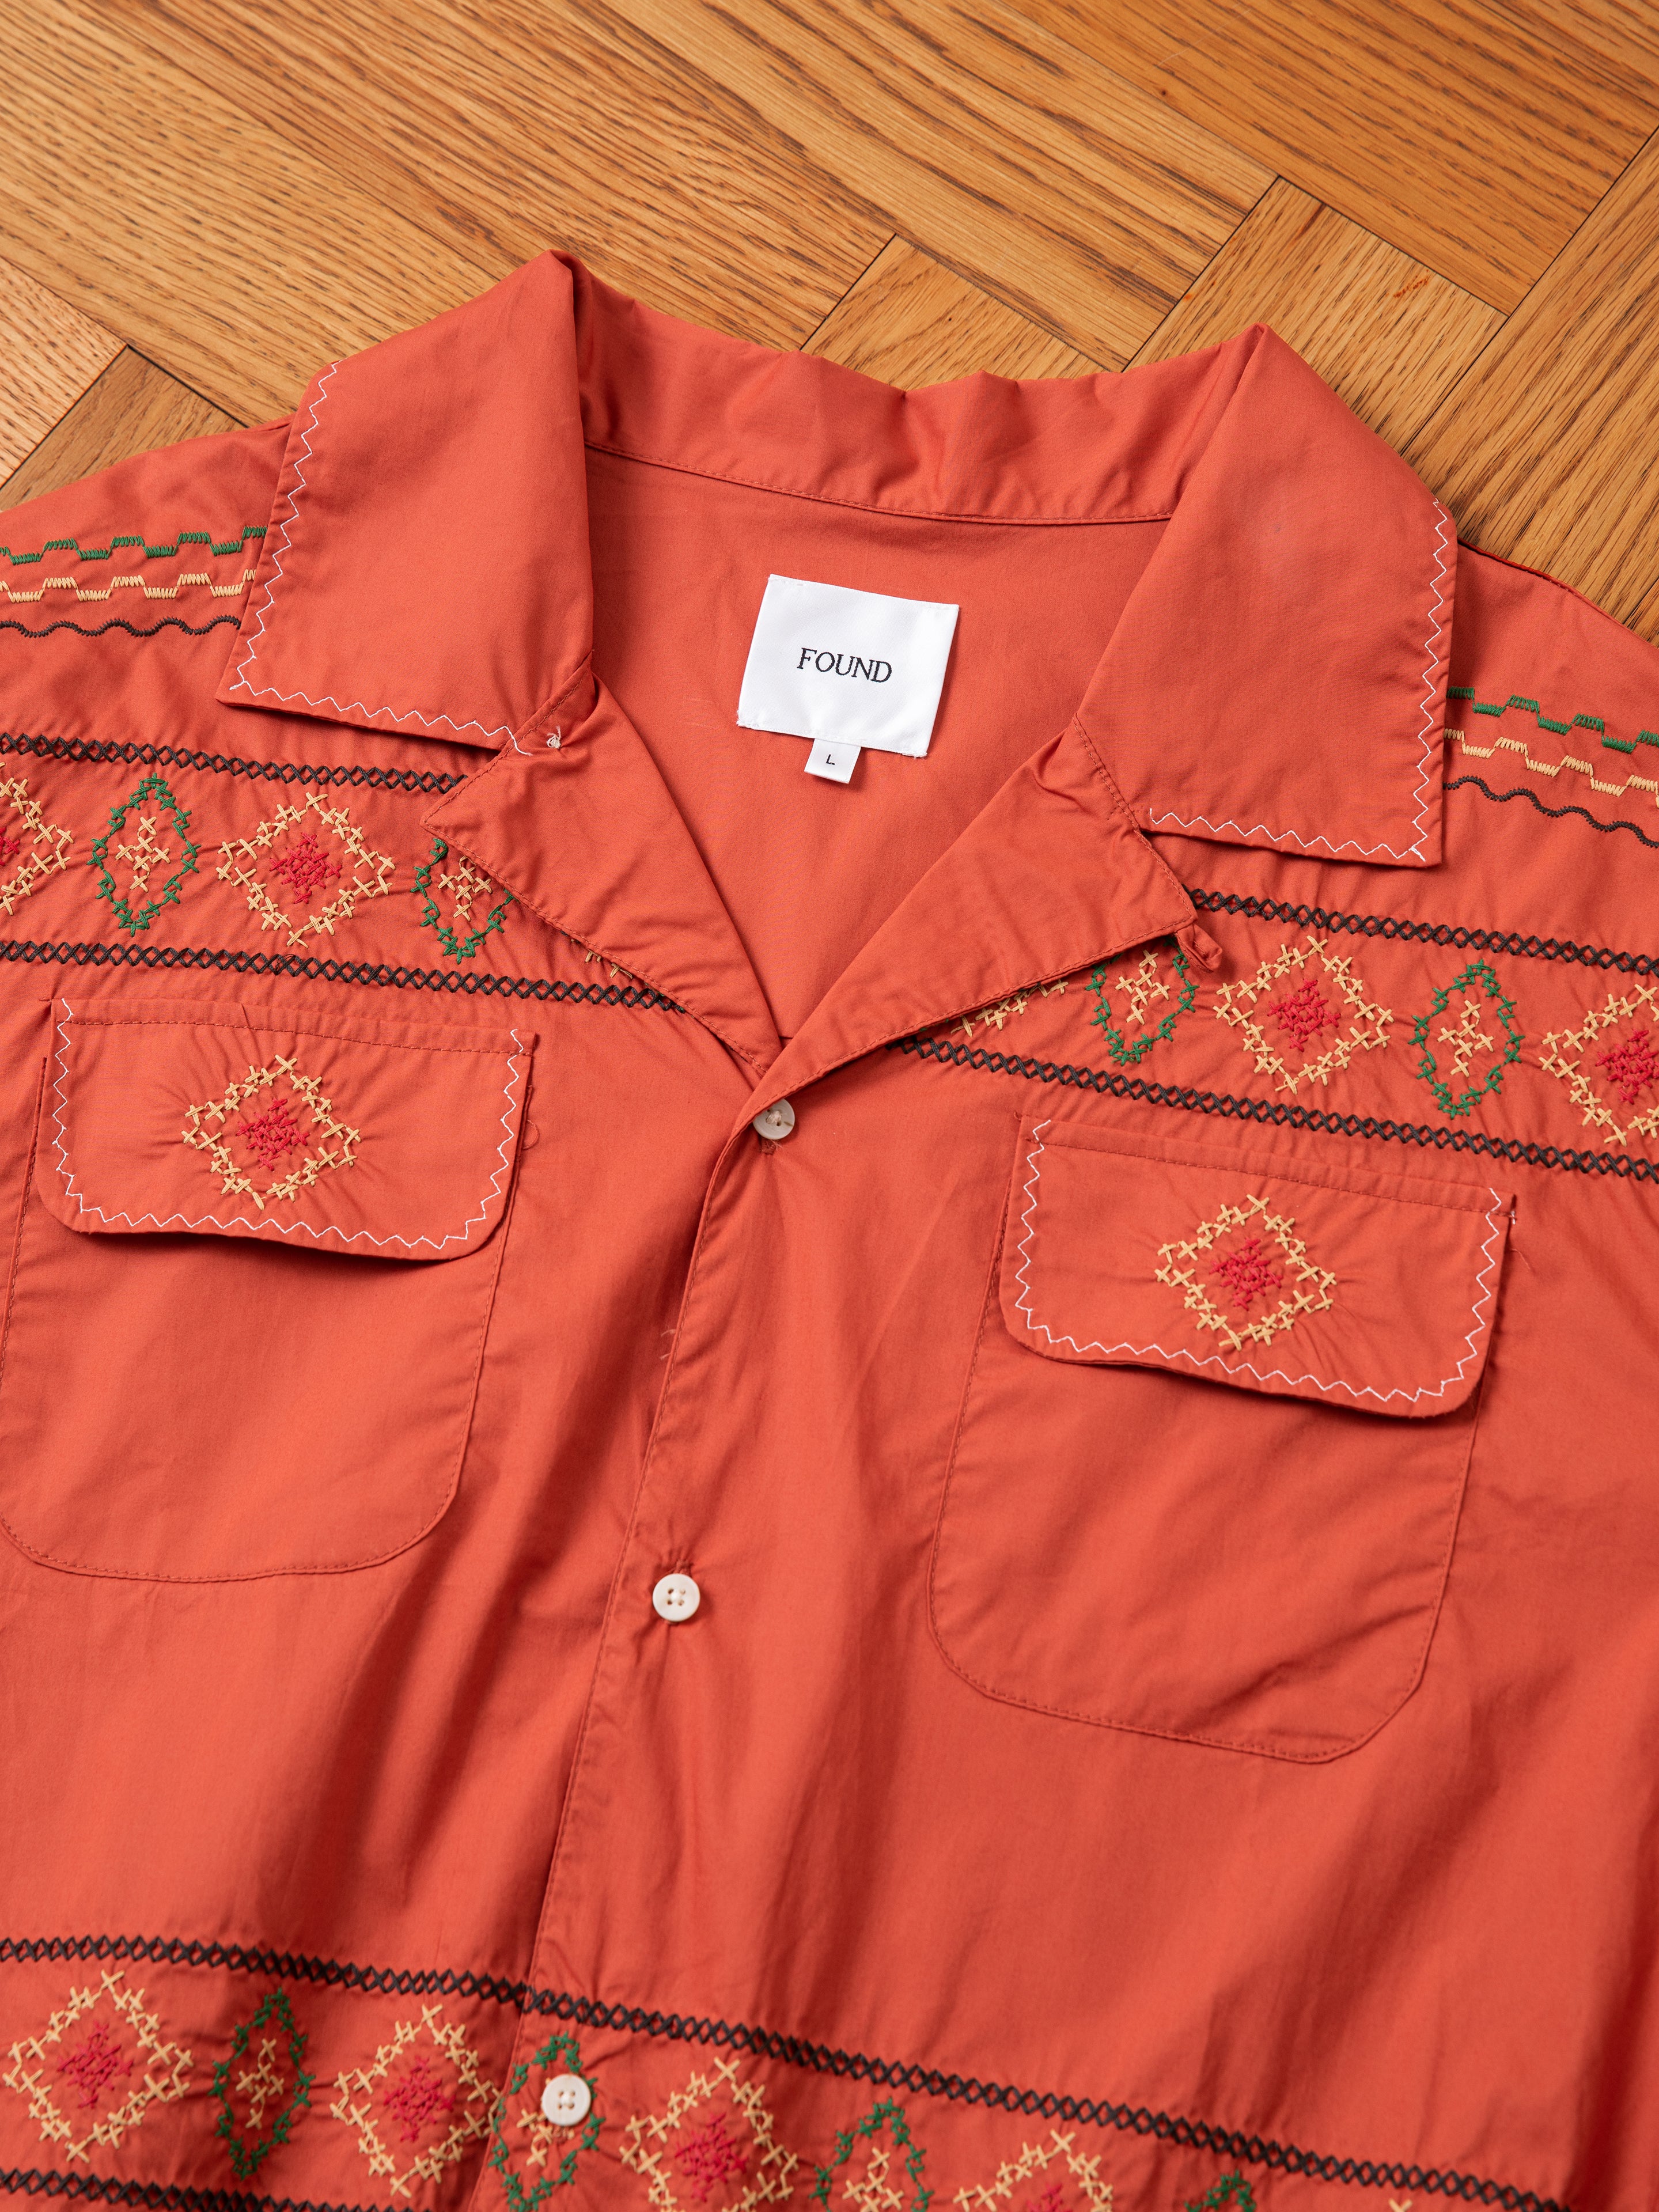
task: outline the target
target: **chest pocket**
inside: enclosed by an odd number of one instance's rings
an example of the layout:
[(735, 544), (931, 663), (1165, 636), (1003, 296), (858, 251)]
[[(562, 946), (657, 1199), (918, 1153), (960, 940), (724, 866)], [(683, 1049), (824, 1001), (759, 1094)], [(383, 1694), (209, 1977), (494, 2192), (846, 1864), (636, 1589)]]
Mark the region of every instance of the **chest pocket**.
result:
[(30, 1172), (20, 1207), (0, 1366), (0, 1519), (16, 1546), (45, 1565), (96, 1574), (188, 1581), (362, 1568), (389, 1558), (430, 1532), (456, 1493), (501, 1262), (529, 1060), (514, 1033), (343, 1021), (280, 1007), (138, 1001), (125, 996), (56, 1006)]
[(1448, 1572), (1498, 1295), (1510, 1204), (1496, 1191), (1316, 1170), (1048, 1121), (1023, 1128), (1003, 1233), (960, 1415), (933, 1554), (934, 1632), (950, 1663), (987, 1694), (1071, 1718), (1291, 1759), (1319, 1761), (1355, 1748), (1395, 1712), (1420, 1680)]

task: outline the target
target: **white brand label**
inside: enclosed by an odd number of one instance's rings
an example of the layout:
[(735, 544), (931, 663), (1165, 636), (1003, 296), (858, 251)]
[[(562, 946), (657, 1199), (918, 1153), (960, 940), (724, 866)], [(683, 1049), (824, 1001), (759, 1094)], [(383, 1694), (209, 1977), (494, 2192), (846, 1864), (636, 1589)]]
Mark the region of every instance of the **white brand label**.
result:
[(904, 599), (774, 574), (769, 578), (750, 649), (736, 717), (740, 726), (800, 736), (816, 741), (807, 763), (810, 772), (845, 782), (861, 746), (918, 757), (927, 754), (958, 613), (957, 605)]

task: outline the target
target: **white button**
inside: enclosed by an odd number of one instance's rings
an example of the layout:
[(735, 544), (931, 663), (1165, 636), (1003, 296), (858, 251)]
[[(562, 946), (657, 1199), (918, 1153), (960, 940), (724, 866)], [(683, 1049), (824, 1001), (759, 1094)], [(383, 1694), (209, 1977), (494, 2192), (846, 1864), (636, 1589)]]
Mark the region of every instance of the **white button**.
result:
[(786, 1098), (779, 1101), (754, 1117), (751, 1126), (762, 1138), (779, 1143), (790, 1134), (796, 1124), (796, 1115), (793, 1104)]
[(689, 1620), (698, 1609), (701, 1601), (700, 1587), (690, 1575), (676, 1572), (664, 1576), (657, 1582), (653, 1591), (653, 1604), (657, 1613), (665, 1620), (674, 1623)]
[(592, 2104), (592, 2092), (587, 2082), (578, 2075), (567, 2073), (549, 2079), (543, 2090), (540, 2107), (545, 2118), (556, 2125), (568, 2127), (580, 2123), (587, 2115)]

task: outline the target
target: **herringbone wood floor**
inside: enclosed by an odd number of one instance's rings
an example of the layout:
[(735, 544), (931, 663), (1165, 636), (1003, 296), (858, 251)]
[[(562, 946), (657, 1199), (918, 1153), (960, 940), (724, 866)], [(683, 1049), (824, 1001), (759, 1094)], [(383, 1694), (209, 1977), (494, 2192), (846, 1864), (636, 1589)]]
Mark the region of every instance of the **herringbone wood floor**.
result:
[(1449, 501), (1466, 538), (1562, 575), (1643, 633), (1659, 637), (1659, 357), (1650, 298), (1659, 269), (1659, 10), (1638, 0), (11, 0), (0, 40), (0, 497), (6, 507), (142, 447), (288, 410), (318, 367), (471, 295), (546, 245), (571, 246), (602, 275), (662, 307), (778, 345), (805, 347), (908, 386), (981, 367), (1021, 375), (1076, 374), (1205, 346), (1258, 317), (1273, 324)]

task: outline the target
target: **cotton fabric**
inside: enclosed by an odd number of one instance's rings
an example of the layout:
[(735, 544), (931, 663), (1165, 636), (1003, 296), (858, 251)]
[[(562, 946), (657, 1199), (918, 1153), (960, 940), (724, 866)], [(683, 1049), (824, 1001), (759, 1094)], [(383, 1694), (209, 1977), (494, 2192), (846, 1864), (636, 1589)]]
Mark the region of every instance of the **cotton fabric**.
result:
[[(981, 375), (911, 394), (660, 317), (548, 255), (474, 303), (320, 373), (290, 420), (149, 454), (11, 514), (0, 559), (0, 1166), (9, 1281), (0, 1404), (5, 1940), (0, 1946), (0, 2161), (8, 2187), (181, 2209), (270, 2205), (1087, 2212), (1469, 2199), (1523, 2212), (1647, 2212), (1659, 2181), (1659, 2040), (1646, 1905), (1659, 1670), (1651, 1259), (1659, 1149), (1659, 688), (1653, 651), (1560, 585), (1458, 544), (1449, 514), (1270, 331), (1122, 375), (1025, 384)], [(865, 754), (846, 788), (804, 775), (804, 745), (734, 720), (755, 615), (773, 573), (962, 608), (928, 757)], [(676, 1571), (699, 1585), (695, 1617), (664, 1621), (650, 1593)], [(769, 1143), (753, 1118), (787, 1097), (795, 1127)]]

